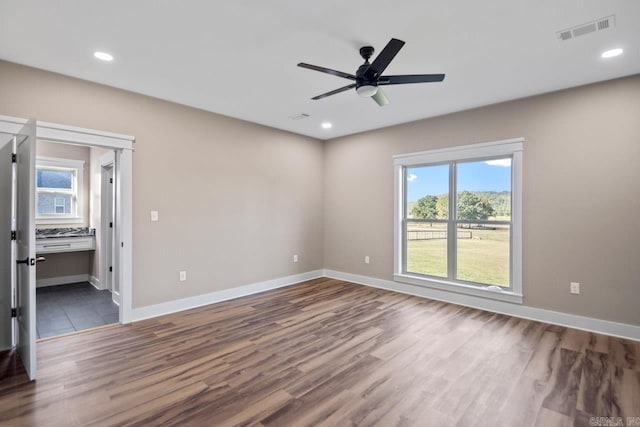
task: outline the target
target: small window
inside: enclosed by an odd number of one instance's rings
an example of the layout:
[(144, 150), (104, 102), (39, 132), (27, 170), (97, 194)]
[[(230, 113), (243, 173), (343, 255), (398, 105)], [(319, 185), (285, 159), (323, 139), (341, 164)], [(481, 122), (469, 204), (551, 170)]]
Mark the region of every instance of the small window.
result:
[(521, 275), (521, 185), (522, 139), (518, 139), (403, 155), (395, 157), (396, 177), (395, 280), (403, 282), (514, 302), (522, 302)]
[(84, 162), (76, 160), (38, 157), (36, 163), (36, 223), (75, 223), (82, 222), (81, 212), (82, 200), (82, 186)]

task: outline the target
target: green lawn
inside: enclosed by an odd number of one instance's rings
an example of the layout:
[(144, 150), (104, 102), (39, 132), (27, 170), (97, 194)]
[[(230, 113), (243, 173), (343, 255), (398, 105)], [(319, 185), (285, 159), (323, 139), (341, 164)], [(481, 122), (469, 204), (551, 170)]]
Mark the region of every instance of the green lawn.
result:
[[(509, 233), (507, 229), (500, 229), (494, 230), (470, 228), (472, 238), (458, 239), (458, 258), (457, 279), (481, 283), (491, 284), (508, 287), (509, 283)], [(447, 273), (446, 258), (446, 239), (431, 239), (429, 240), (408, 240), (407, 245), (407, 271), (417, 273), (446, 277)], [(419, 231), (442, 229), (443, 225), (438, 224), (431, 227), (423, 223), (418, 226)], [(414, 229), (414, 223), (410, 229)]]

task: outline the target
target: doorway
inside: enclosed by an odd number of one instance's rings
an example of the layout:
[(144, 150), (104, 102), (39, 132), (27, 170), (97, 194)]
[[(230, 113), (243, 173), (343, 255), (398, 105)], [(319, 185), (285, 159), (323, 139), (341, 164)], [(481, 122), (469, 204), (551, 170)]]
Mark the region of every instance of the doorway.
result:
[[(113, 150), (37, 139), (36, 144), (36, 209), (36, 256), (39, 261), (36, 266), (36, 331), (38, 340), (119, 322), (118, 299), (112, 295), (112, 289), (118, 282), (112, 278), (113, 272), (113, 230), (117, 227), (113, 213), (115, 205), (113, 188), (115, 155)], [(106, 241), (108, 249), (102, 248)]]

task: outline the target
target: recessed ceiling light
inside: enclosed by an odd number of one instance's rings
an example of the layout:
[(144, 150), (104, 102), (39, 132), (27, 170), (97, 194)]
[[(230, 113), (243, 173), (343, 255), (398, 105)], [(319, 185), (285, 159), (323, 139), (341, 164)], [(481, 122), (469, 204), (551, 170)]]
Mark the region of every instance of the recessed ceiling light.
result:
[(98, 51), (94, 52), (94, 57), (103, 61), (111, 62), (114, 58), (111, 54), (104, 52), (103, 52)]
[(321, 125), (323, 129), (328, 129), (332, 128), (332, 123), (328, 122), (323, 122), (322, 125)]
[(614, 48), (616, 49), (611, 49), (604, 52), (601, 55), (602, 58), (611, 58), (622, 54), (623, 53), (623, 49), (619, 48)]

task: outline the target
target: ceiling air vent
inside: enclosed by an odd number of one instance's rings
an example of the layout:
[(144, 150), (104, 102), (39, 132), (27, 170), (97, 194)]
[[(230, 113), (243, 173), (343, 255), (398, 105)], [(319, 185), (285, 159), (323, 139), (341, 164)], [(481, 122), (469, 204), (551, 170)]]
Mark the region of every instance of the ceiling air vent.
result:
[(559, 38), (564, 41), (565, 40), (571, 39), (573, 37), (571, 31), (564, 31), (559, 33)]
[(564, 41), (587, 34), (612, 28), (615, 24), (615, 14), (607, 17), (602, 18), (561, 31), (556, 32), (558, 38), (562, 41)]
[(292, 120), (299, 120), (304, 119), (310, 117), (310, 115), (305, 113), (300, 113), (302, 114), (298, 114), (290, 116), (288, 117)]
[(610, 24), (610, 22), (609, 18), (605, 18), (597, 23), (598, 30), (603, 30), (609, 28)]

